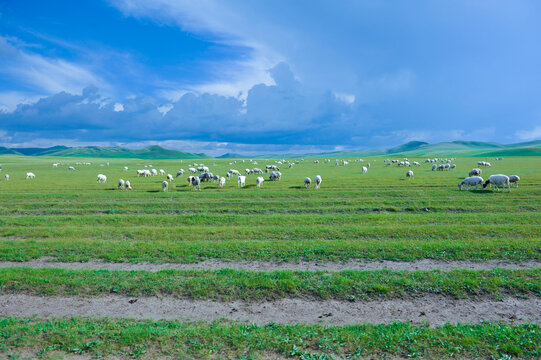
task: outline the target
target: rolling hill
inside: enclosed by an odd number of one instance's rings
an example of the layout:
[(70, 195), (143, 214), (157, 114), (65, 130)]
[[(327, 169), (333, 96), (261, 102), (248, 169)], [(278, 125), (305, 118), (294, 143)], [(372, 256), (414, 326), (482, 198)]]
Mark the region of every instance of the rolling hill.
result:
[[(261, 159), (270, 158), (343, 158), (377, 156), (427, 156), (431, 157), (438, 156), (451, 157), (451, 156), (474, 157), (519, 156), (541, 156), (541, 140), (511, 144), (502, 144), (489, 142), (463, 141), (443, 142), (434, 144), (418, 141), (413, 141), (384, 150), (356, 150), (299, 154), (279, 154), (245, 155), (234, 153), (227, 153), (217, 157), (223, 159), (248, 158), (257, 158)], [(188, 159), (211, 158), (203, 153), (190, 153), (166, 149), (156, 145), (134, 150), (121, 147), (102, 147), (98, 146), (76, 147), (57, 146), (48, 148), (12, 148), (0, 147), (0, 155), (50, 156), (71, 157), (127, 158), (152, 159)]]
[(0, 154), (24, 155), (29, 156), (49, 156), (72, 157), (87, 157), (110, 158), (129, 158), (152, 159), (184, 159), (207, 158), (209, 157), (202, 153), (188, 153), (175, 150), (169, 150), (155, 145), (140, 149), (134, 150), (121, 147), (102, 147), (98, 146), (78, 147), (73, 147), (57, 146), (49, 148), (10, 148), (0, 147)]

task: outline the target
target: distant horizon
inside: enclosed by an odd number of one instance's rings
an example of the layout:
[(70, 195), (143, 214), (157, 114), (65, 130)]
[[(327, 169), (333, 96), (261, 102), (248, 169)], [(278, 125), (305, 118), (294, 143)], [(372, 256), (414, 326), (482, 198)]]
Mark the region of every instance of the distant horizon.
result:
[[(211, 158), (219, 158), (226, 155), (236, 155), (244, 157), (255, 157), (269, 155), (306, 155), (308, 156), (322, 154), (342, 153), (353, 152), (365, 153), (374, 152), (373, 156), (385, 156), (387, 150), (401, 147), (413, 144), (421, 146), (426, 145), (431, 146), (445, 144), (454, 144), (461, 145), (466, 144), (470, 145), (473, 143), (478, 146), (486, 144), (488, 149), (491, 147), (487, 145), (496, 145), (506, 147), (516, 145), (539, 145), (541, 150), (541, 139), (524, 142), (512, 143), (505, 144), (493, 142), (487, 142), (471, 140), (457, 140), (434, 143), (429, 143), (415, 140), (393, 146), (386, 148), (352, 148), (337, 150), (327, 150), (307, 152), (297, 152), (285, 150), (282, 152), (266, 152), (264, 151), (256, 153), (227, 152), (217, 153), (197, 152), (187, 151), (181, 148), (170, 148), (157, 144), (139, 145), (141, 146), (133, 147), (122, 145), (98, 145), (68, 146), (60, 144), (51, 146), (41, 147), (25, 147), (0, 145), (1, 147), (13, 150), (36, 149), (45, 150), (58, 148), (65, 149), (89, 148), (112, 149), (126, 149), (132, 151), (142, 150), (156, 147), (168, 151), (175, 151), (190, 154), (207, 156)], [(382, 152), (378, 155), (376, 152)], [(498, 147), (493, 148), (498, 149)]]

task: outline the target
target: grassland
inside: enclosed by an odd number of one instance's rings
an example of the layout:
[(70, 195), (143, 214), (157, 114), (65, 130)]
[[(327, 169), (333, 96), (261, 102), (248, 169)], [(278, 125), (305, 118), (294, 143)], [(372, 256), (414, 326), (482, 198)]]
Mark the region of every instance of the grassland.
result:
[[(220, 190), (216, 183), (203, 183), (201, 192), (192, 191), (183, 177), (176, 178), (165, 194), (160, 187), (165, 177), (137, 178), (134, 172), (148, 164), (172, 174), (194, 162), (204, 162), (215, 174), (224, 175), (228, 169), (263, 168), (274, 161), (257, 159), (258, 165), (231, 159), (159, 160), (26, 157), (0, 155), (1, 174), (10, 173), (11, 181), (0, 180), (0, 261), (24, 261), (46, 257), (51, 261), (78, 261), (100, 260), (108, 262), (195, 263), (206, 259), (293, 262), (299, 261), (386, 260), (412, 261), (425, 259), (486, 261), (490, 259), (516, 262), (541, 259), (541, 157), (518, 157), (492, 162), (492, 168), (483, 170), (483, 176), (500, 173), (521, 175), (520, 187), (504, 193), (487, 190), (459, 191), (456, 184), (476, 165), (477, 158), (457, 158), (457, 170), (436, 173), (418, 157), (423, 166), (412, 168), (416, 179), (407, 181), (404, 168), (384, 166), (382, 157), (363, 159), (372, 164), (367, 174), (362, 174), (360, 161), (337, 167), (332, 162), (316, 164), (308, 159), (290, 169), (281, 165), (282, 181), (266, 181), (261, 189), (255, 188), (255, 175), (248, 176), (246, 189), (237, 189), (236, 178)], [(1, 319), (0, 353), (45, 354), (57, 351), (77, 354), (161, 357), (253, 358), (270, 357), (323, 358), (332, 354), (344, 357), (366, 356), (487, 357), (521, 356), (528, 359), (540, 355), (538, 325), (511, 325), (491, 323), (446, 326), (434, 328), (410, 324), (364, 325), (356, 327), (284, 326), (280, 325), (254, 326), (224, 322), (214, 324), (94, 319), (68, 319), (44, 320), (6, 317)], [(435, 295), (452, 298), (491, 299), (541, 297), (541, 274), (539, 268), (514, 270), (350, 271), (331, 272), (307, 271), (198, 270), (130, 271), (0, 268), (0, 294), (27, 294), (45, 296), (96, 296), (112, 294), (147, 297), (171, 296), (183, 299), (254, 302), (272, 299), (293, 298), (350, 301), (377, 301), (381, 299), (404, 299)], [(303, 177), (323, 176), (322, 189), (304, 189)], [(117, 179), (130, 180), (134, 191), (116, 190)], [(97, 173), (108, 175), (107, 184), (96, 184)], [(36, 173), (36, 180), (23, 180), (27, 170)], [(60, 168), (52, 168), (52, 162), (61, 162)], [(76, 171), (67, 171), (68, 164), (75, 166)]]
[[(255, 176), (249, 176), (247, 188), (239, 190), (233, 180), (221, 191), (215, 183), (204, 184), (201, 192), (193, 192), (183, 177), (176, 180), (168, 193), (160, 192), (162, 177), (138, 178), (133, 173), (149, 161), (110, 159), (108, 167), (103, 160), (89, 159), (91, 166), (77, 166), (74, 172), (66, 171), (66, 165), (54, 170), (51, 166), (53, 159), (5, 156), (0, 158), (4, 173), (10, 173), (12, 180), (0, 183), (1, 204), (0, 211), (0, 260), (25, 260), (46, 255), (65, 261), (83, 261), (94, 257), (109, 261), (192, 262), (207, 258), (271, 260), (403, 259), (478, 259), (499, 258), (515, 260), (541, 258), (541, 174), (536, 172), (541, 160), (534, 157), (494, 161), (489, 173), (516, 173), (523, 177), (519, 189), (505, 194), (489, 191), (459, 191), (456, 185), (475, 164), (475, 159), (458, 159), (456, 172), (432, 172), (427, 164), (415, 170), (415, 181), (406, 181), (404, 169), (383, 167), (382, 158), (374, 162), (368, 174), (361, 175), (360, 163), (337, 167), (332, 164), (315, 164), (308, 160), (290, 169), (284, 169), (281, 182), (265, 182), (262, 189), (255, 189)], [(204, 161), (216, 173), (223, 175), (230, 168), (255, 167), (249, 163), (229, 165), (229, 160)], [(152, 161), (153, 166), (174, 174), (181, 167), (187, 169), (188, 164), (178, 161)], [(324, 178), (321, 190), (305, 189), (302, 185), (304, 177), (319, 174)], [(132, 192), (115, 190), (118, 178), (130, 179), (134, 188)], [(108, 175), (109, 183), (98, 185), (94, 179), (99, 172)], [(23, 181), (26, 171), (33, 171), (38, 177), (32, 181)], [(129, 172), (122, 171), (123, 166), (129, 166)], [(77, 161), (62, 159), (65, 164)], [(266, 162), (259, 160), (260, 168)]]
[(201, 323), (185, 323), (170, 321), (150, 322), (138, 322), (130, 320), (93, 320), (77, 318), (43, 321), (32, 319), (5, 318), (0, 320), (0, 326), (3, 335), (0, 339), (0, 348), (12, 358), (18, 358), (20, 348), (28, 349), (42, 357), (64, 354), (84, 355), (96, 357), (115, 356), (130, 358), (171, 358), (194, 359), (206, 358), (267, 359), (285, 358), (308, 359), (361, 358), (485, 358), (489, 359), (534, 358), (541, 356), (541, 329), (536, 325), (524, 325), (514, 326), (502, 324), (486, 323), (475, 325), (449, 325), (433, 328), (402, 323), (387, 325), (365, 325), (342, 327), (306, 326), (302, 325), (284, 326), (273, 324), (262, 326), (216, 322), (211, 324)]
[(213, 271), (187, 271), (165, 270), (155, 272), (135, 271), (77, 270), (53, 269), (0, 268), (0, 293), (19, 293), (41, 295), (82, 295), (87, 296), (113, 293), (132, 296), (147, 296), (170, 295), (181, 298), (229, 301), (235, 300), (256, 301), (295, 297), (319, 299), (355, 300), (373, 300), (389, 298), (420, 297), (433, 294), (451, 296), (455, 298), (489, 296), (500, 298), (508, 295), (541, 297), (541, 269), (510, 270), (498, 269), (487, 271), (456, 270), (444, 272), (438, 270), (430, 271), (346, 271), (338, 272), (278, 271), (262, 272), (226, 269)]

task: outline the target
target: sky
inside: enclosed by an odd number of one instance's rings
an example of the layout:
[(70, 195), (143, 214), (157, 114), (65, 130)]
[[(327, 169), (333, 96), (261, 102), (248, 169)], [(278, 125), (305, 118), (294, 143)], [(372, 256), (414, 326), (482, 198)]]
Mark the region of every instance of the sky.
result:
[(352, 0), (329, 1), (141, 0), (23, 1), (5, 0), (0, 1), (0, 146), (106, 145), (136, 148), (156, 144), (175, 149), (218, 155), (228, 152), (248, 153), (299, 152), (386, 148), (414, 140), (430, 142), (470, 140), (510, 143), (541, 139), (541, 1), (458, 0), (376, 1)]

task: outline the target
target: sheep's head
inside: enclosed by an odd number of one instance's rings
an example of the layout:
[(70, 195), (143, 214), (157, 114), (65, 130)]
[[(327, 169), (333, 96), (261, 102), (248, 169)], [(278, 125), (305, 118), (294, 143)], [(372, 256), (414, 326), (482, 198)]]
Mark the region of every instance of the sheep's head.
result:
[(486, 180), (483, 185), (483, 188), (485, 188), (490, 184), (490, 180)]
[(460, 190), (462, 190), (463, 182), (462, 182), (458, 184), (459, 191)]

